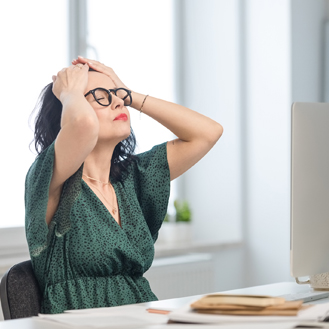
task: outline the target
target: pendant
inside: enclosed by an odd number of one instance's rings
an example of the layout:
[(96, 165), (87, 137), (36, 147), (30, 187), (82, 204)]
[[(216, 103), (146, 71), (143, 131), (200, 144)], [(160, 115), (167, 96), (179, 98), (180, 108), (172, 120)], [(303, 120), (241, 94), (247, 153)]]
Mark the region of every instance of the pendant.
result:
[(113, 214), (116, 214), (116, 209), (114, 207), (112, 210)]

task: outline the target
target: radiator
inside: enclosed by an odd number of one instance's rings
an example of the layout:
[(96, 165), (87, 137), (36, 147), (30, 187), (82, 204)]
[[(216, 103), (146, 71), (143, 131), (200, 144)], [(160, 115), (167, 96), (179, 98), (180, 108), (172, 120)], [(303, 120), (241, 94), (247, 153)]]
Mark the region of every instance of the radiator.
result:
[(150, 270), (145, 273), (145, 277), (149, 280), (152, 290), (158, 298), (158, 300), (182, 297), (201, 294), (206, 294), (215, 290), (215, 267), (213, 258), (211, 254), (190, 254), (186, 255), (155, 259)]

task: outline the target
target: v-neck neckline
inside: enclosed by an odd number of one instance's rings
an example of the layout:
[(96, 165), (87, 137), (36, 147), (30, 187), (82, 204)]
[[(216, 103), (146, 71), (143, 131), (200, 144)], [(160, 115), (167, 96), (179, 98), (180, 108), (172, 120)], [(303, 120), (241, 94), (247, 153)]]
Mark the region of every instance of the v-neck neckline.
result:
[(116, 184), (114, 183), (112, 183), (112, 185), (116, 195), (118, 206), (118, 210), (120, 218), (121, 225), (117, 222), (111, 213), (107, 208), (100, 198), (97, 195), (85, 181), (82, 177), (81, 179), (83, 182), (101, 204), (105, 211), (109, 214), (111, 218), (120, 229), (123, 229), (122, 213), (121, 208), (121, 202), (118, 192), (117, 194)]

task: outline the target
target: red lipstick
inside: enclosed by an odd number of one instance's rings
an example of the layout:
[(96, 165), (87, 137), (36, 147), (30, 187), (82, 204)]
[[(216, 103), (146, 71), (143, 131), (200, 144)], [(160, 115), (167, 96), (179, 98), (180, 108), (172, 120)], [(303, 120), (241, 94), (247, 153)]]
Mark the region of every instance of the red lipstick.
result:
[(124, 121), (128, 120), (128, 118), (126, 114), (122, 113), (118, 115), (114, 120), (114, 121), (117, 120), (124, 120)]

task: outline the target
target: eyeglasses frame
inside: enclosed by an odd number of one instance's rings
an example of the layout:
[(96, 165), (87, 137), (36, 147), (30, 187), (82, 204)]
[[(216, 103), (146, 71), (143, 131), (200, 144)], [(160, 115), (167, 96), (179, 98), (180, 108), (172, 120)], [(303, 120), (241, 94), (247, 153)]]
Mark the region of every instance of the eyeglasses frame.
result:
[[(111, 92), (115, 92), (113, 93), (118, 97), (116, 93), (117, 93), (118, 90), (123, 90), (127, 92), (127, 96), (125, 98), (124, 96), (123, 102), (129, 95), (130, 99), (130, 103), (124, 106), (129, 106), (133, 103), (132, 102), (131, 90), (129, 90), (125, 88), (119, 87), (121, 88), (111, 89), (107, 89), (100, 87), (94, 88), (96, 89), (91, 90), (84, 95), (85, 97), (89, 95), (90, 94), (92, 94), (96, 102), (100, 105), (105, 107), (111, 105), (112, 101), (112, 97)], [(107, 105), (102, 104), (96, 99), (95, 92), (97, 90), (102, 90), (107, 92), (109, 96), (108, 101), (109, 99), (109, 104)]]

